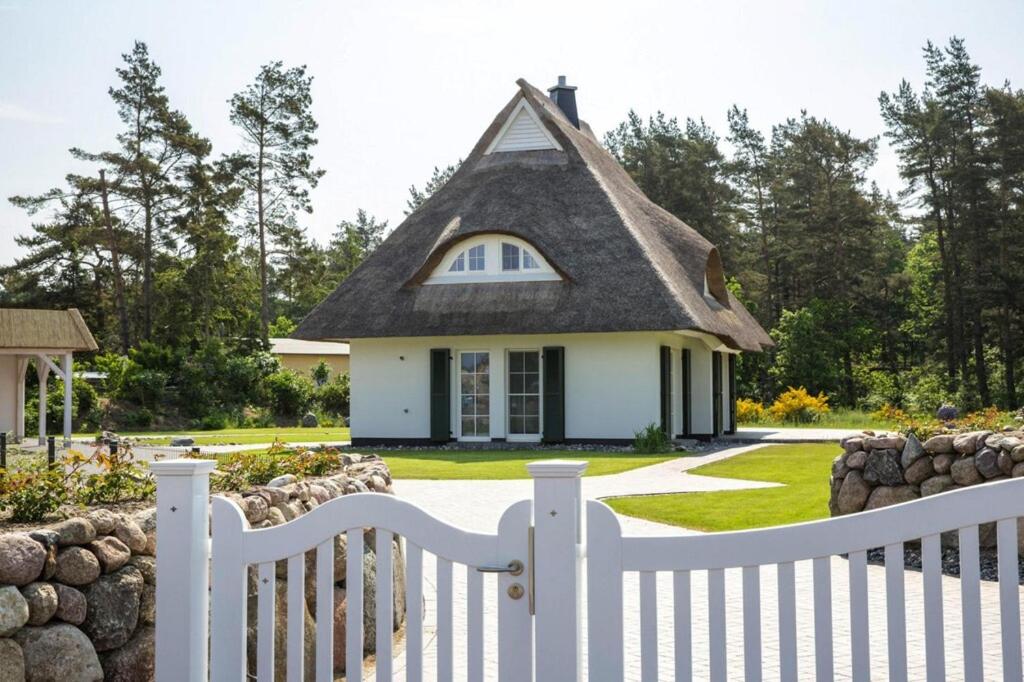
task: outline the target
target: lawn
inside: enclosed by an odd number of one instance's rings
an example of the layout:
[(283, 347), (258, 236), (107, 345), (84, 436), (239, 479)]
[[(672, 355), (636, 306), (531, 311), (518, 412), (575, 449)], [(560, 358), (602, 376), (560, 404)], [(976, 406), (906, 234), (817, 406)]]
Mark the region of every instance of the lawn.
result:
[(768, 446), (734, 457), (690, 470), (692, 474), (781, 483), (784, 487), (730, 491), (625, 497), (607, 500), (608, 504), (619, 513), (658, 522), (704, 531), (727, 531), (790, 524), (828, 517), (829, 478), (832, 461), (838, 452), (835, 444), (787, 444)]
[(864, 411), (838, 408), (823, 415), (818, 421), (810, 423), (789, 423), (768, 419), (758, 422), (740, 422), (739, 427), (755, 429), (760, 427), (777, 428), (836, 428), (886, 430), (894, 428), (894, 424), (881, 421), (870, 413)]
[[(215, 445), (272, 443), (276, 438), (286, 442), (327, 442), (350, 440), (350, 430), (346, 427), (271, 427), (269, 428), (238, 428), (204, 431), (136, 432), (122, 432), (118, 435), (130, 437), (144, 437), (139, 442), (148, 445), (168, 445), (174, 436), (189, 436), (194, 438), (196, 446)], [(75, 438), (87, 438), (96, 434), (76, 434)]]

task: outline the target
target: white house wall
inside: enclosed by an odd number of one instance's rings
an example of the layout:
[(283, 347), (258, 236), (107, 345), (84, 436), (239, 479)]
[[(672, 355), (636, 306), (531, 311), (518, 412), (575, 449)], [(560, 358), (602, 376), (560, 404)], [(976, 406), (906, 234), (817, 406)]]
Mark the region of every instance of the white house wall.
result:
[(18, 413), (18, 357), (14, 355), (0, 355), (0, 384), (3, 388), (0, 392), (0, 431), (9, 432), (15, 432)]
[[(491, 355), (491, 438), (506, 437), (506, 350), (539, 350), (548, 345), (565, 347), (565, 435), (567, 439), (629, 439), (643, 425), (659, 422), (659, 335), (652, 333), (613, 333), (603, 334), (530, 335), (357, 339), (351, 341), (351, 417), (353, 438), (427, 439), (430, 433), (429, 376), (429, 351), (433, 348), (449, 348), (452, 354), (452, 419), (454, 435), (459, 435), (455, 426), (458, 413), (457, 359), (459, 351), (488, 351)], [(698, 360), (700, 353), (694, 353), (694, 365), (706, 367), (707, 380), (695, 383), (694, 396), (705, 389), (710, 396), (710, 350), (706, 363)], [(705, 408), (694, 428), (706, 421), (710, 429), (710, 400), (704, 399)], [(679, 346), (691, 340), (675, 337)]]

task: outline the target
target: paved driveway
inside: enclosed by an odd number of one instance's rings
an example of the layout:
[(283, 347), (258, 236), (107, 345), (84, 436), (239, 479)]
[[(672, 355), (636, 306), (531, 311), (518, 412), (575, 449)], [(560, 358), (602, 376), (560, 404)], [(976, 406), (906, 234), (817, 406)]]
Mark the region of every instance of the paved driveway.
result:
[[(532, 481), (403, 481), (395, 482), (396, 493), (455, 525), (478, 531), (493, 532), (502, 511), (511, 503), (531, 496)], [(697, 476), (685, 472), (704, 463), (733, 456), (759, 446), (729, 448), (610, 476), (583, 478), (583, 495), (588, 499), (629, 494), (723, 490), (775, 485)], [(844, 558), (832, 559), (832, 600), (836, 679), (850, 679), (849, 603), (846, 591), (848, 576)], [(796, 567), (799, 679), (814, 679), (814, 657), (812, 578), (809, 562), (800, 562)], [(880, 566), (869, 566), (870, 632), (872, 679), (887, 679), (884, 571)], [(906, 572), (905, 582), (908, 635), (909, 680), (924, 679), (923, 589), (920, 573)], [(777, 591), (775, 568), (770, 566), (761, 571), (763, 668), (765, 680), (778, 680)], [(726, 572), (729, 679), (741, 679), (743, 674), (741, 574), (738, 570)], [(707, 583), (704, 574), (694, 574), (692, 582), (693, 664), (695, 679), (708, 678), (708, 638)], [(997, 584), (982, 582), (985, 679), (999, 679), (1001, 662)], [(947, 679), (962, 679), (962, 643), (960, 639), (959, 580), (944, 577)], [(674, 679), (671, 574), (658, 574), (659, 679)], [(637, 573), (625, 575), (625, 639), (628, 680), (639, 680), (639, 593)], [(435, 563), (431, 555), (424, 554), (425, 633), (425, 679), (435, 680), (435, 652), (436, 596), (434, 590)], [(466, 679), (466, 645), (465, 568), (455, 568), (455, 607), (454, 611), (456, 679)], [(485, 654), (490, 680), (496, 667), (496, 615), (497, 591), (493, 576), (485, 577)], [(620, 516), (625, 534), (683, 536), (695, 531)], [(400, 646), (394, 662), (395, 680), (404, 679), (404, 653)]]

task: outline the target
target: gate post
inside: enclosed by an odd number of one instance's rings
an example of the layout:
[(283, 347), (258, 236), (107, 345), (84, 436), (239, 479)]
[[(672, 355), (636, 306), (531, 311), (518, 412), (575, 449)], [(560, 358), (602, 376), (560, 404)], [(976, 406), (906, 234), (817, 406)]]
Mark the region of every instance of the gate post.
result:
[(208, 460), (179, 459), (150, 463), (149, 467), (156, 477), (157, 531), (158, 536), (156, 606), (155, 673), (157, 682), (208, 682), (209, 557), (209, 477), (217, 462)]
[(533, 574), (530, 578), (534, 588), (535, 618), (535, 682), (569, 682), (581, 680), (581, 570), (582, 508), (581, 477), (587, 466), (587, 462), (550, 460), (526, 464), (534, 482), (533, 518), (534, 522)]

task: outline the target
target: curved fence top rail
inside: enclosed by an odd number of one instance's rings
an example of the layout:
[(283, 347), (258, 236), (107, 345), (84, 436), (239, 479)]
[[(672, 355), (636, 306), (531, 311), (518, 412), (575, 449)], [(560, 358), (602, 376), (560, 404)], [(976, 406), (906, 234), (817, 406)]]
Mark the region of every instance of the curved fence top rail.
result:
[(242, 533), (242, 559), (247, 565), (279, 560), (311, 550), (321, 543), (351, 529), (372, 527), (394, 532), (421, 546), (427, 545), (437, 555), (455, 562), (470, 565), (484, 565), (493, 561), (498, 549), (497, 535), (477, 533), (448, 524), (433, 517), (416, 505), (387, 494), (373, 493), (359, 493), (332, 499), (290, 522), (270, 528), (256, 530), (248, 529), (242, 510), (229, 498), (213, 496), (212, 507), (215, 524), (222, 520), (237, 526)]
[[(865, 512), (818, 521), (762, 529), (717, 533), (688, 537), (686, 543), (679, 543), (677, 537), (622, 537), (623, 570), (635, 571), (664, 570), (699, 570), (761, 565), (808, 559), (870, 549), (970, 526), (1024, 516), (1024, 478), (982, 484)], [(596, 514), (611, 515), (615, 523), (614, 512), (601, 502), (589, 501), (588, 516)], [(610, 520), (606, 518), (600, 521), (606, 525)]]

